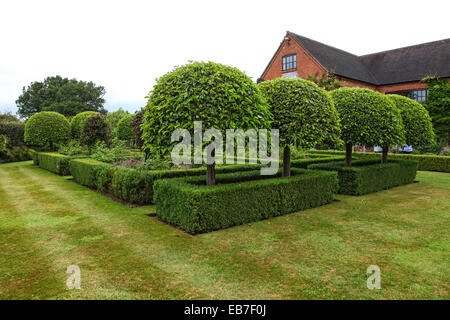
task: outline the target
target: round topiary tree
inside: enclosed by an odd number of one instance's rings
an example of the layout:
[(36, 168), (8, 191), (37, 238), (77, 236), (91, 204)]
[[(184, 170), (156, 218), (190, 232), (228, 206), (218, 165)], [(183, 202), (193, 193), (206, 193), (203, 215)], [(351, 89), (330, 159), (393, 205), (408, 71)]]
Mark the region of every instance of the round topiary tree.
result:
[(400, 111), (405, 131), (405, 144), (416, 147), (428, 145), (433, 143), (435, 136), (433, 130), (432, 121), (427, 110), (419, 103), (412, 99), (402, 96), (393, 94), (391, 95), (387, 95), (395, 104)]
[(62, 115), (56, 112), (47, 112), (43, 111), (32, 116), (25, 122), (24, 140), (25, 142), (34, 146), (44, 147), (49, 146), (50, 150), (54, 151), (55, 144), (59, 144), (67, 142), (70, 138), (70, 125), (66, 118)]
[[(215, 63), (194, 62), (176, 68), (159, 79), (150, 94), (144, 117), (143, 130), (143, 137), (145, 148), (150, 150), (152, 154), (158, 154), (163, 155), (169, 153), (175, 142), (171, 142), (171, 135), (175, 129), (186, 129), (192, 132), (194, 128), (194, 121), (202, 121), (203, 130), (214, 128), (219, 130), (224, 134), (226, 129), (249, 129), (268, 128), (270, 115), (268, 107), (261, 96), (257, 87), (247, 75), (235, 68)], [(206, 181), (207, 185), (215, 185), (215, 164), (207, 164), (207, 176)]]
[(269, 104), (271, 112), (273, 116), (272, 128), (279, 129), (280, 141), (280, 146), (284, 147), (283, 156), (283, 176), (290, 176), (291, 171), (290, 166), (290, 148), (292, 145), (300, 148), (310, 149), (325, 139), (338, 140), (339, 130), (339, 120), (338, 115), (332, 101), (326, 91), (320, 88), (314, 83), (310, 81), (301, 79), (295, 79), (282, 78), (263, 82), (259, 84), (260, 89)]
[(132, 114), (127, 114), (118, 122), (116, 130), (116, 137), (120, 140), (129, 141), (127, 142), (132, 142), (136, 140), (136, 135), (134, 130), (132, 126), (132, 118), (135, 116)]
[(106, 117), (98, 113), (90, 115), (83, 120), (80, 125), (81, 131), (81, 135), (80, 137), (82, 144), (91, 147), (98, 141), (103, 141), (108, 144), (110, 143), (111, 139), (111, 131), (107, 122)]
[(98, 112), (92, 111), (88, 111), (80, 113), (79, 113), (73, 117), (70, 123), (71, 136), (75, 139), (80, 139), (81, 135), (81, 124), (87, 117), (91, 115), (98, 114)]
[(400, 112), (392, 101), (385, 95), (368, 89), (360, 88), (341, 88), (330, 92), (341, 120), (341, 139), (346, 143), (346, 165), (351, 166), (352, 152), (352, 148), (354, 144), (359, 144), (369, 146), (380, 145), (383, 149), (382, 163), (387, 162), (387, 153), (390, 145), (402, 143), (404, 139), (404, 131), (402, 122)]

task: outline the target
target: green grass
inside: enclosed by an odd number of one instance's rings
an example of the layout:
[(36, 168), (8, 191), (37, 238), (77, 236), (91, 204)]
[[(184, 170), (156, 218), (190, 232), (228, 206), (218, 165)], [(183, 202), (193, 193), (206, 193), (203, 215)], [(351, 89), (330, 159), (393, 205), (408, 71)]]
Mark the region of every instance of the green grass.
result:
[[(233, 228), (195, 236), (190, 236), (147, 215), (156, 211), (153, 206), (129, 208), (69, 180), (36, 167), (29, 162), (0, 165), (0, 299), (360, 299), (449, 299), (450, 284), (450, 173), (419, 172), (416, 183), (360, 197), (338, 196), (339, 201), (325, 206)], [(381, 290), (369, 290), (366, 286), (366, 268), (373, 263), (381, 268)], [(81, 290), (66, 289), (67, 266), (77, 264), (81, 269)]]

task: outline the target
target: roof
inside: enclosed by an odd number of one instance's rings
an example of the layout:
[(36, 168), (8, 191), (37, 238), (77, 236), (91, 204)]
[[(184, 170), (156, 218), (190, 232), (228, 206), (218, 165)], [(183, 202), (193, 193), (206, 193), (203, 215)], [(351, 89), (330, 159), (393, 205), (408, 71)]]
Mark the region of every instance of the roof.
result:
[(365, 55), (359, 56), (350, 53), (288, 31), (288, 33), (324, 67), (330, 72), (340, 76), (372, 84), (379, 85), (405, 82), (418, 81), (427, 76), (450, 77), (450, 38), (446, 39), (412, 46)]

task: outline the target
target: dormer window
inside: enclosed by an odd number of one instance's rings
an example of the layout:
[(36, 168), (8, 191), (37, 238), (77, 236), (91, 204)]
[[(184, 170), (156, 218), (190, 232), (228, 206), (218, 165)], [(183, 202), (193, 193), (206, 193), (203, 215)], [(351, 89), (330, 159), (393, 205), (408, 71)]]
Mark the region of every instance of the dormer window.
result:
[(288, 71), (286, 70), (296, 69), (296, 54), (291, 54), (293, 55), (289, 55), (282, 57), (282, 71)]

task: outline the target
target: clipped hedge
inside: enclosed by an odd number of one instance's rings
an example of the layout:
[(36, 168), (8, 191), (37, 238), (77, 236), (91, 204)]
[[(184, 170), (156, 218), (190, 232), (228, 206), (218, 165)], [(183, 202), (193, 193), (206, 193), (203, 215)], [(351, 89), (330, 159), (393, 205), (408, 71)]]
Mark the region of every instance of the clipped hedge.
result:
[(397, 186), (412, 183), (415, 178), (417, 170), (417, 162), (409, 160), (392, 160), (387, 163), (381, 163), (377, 160), (356, 160), (350, 167), (346, 166), (341, 162), (334, 162), (322, 164), (311, 164), (307, 169), (313, 169), (334, 171), (338, 171), (339, 187), (338, 193), (352, 195), (362, 195), (391, 188)]
[(217, 186), (205, 186), (204, 176), (169, 179), (162, 179), (154, 183), (155, 194), (156, 214), (163, 220), (179, 227), (191, 233), (202, 233), (269, 218), (323, 205), (332, 201), (337, 187), (337, 176), (336, 172), (317, 171), (292, 168), (291, 177), (280, 177), (281, 172), (275, 177), (261, 176), (259, 171), (252, 171), (227, 174), (217, 174)]
[(310, 155), (314, 158), (309, 158), (292, 160), (291, 162), (291, 166), (297, 168), (302, 168), (306, 169), (309, 165), (319, 163), (325, 163), (342, 160), (343, 161), (345, 160), (345, 156), (338, 156), (320, 157), (316, 155)]
[(43, 153), (39, 152), (33, 154), (37, 154), (37, 160), (39, 167), (44, 169), (62, 176), (66, 176), (70, 175), (69, 162), (70, 164), (71, 157), (64, 155), (56, 153)]
[[(427, 155), (405, 154), (389, 154), (389, 159), (398, 160), (411, 160), (418, 161), (418, 170), (425, 171), (450, 172), (450, 157), (448, 156)], [(353, 152), (354, 157), (361, 159), (381, 159), (381, 153), (367, 152)], [(346, 154), (342, 151), (322, 150), (318, 150), (313, 153), (322, 154), (330, 154), (335, 155)]]
[[(153, 185), (156, 180), (167, 178), (173, 178), (191, 176), (200, 176), (205, 174), (205, 168), (190, 169), (182, 170), (155, 170), (147, 171), (115, 166), (90, 159), (75, 159), (70, 162), (70, 171), (75, 180), (81, 184), (114, 196), (122, 200), (132, 204), (138, 204), (140, 205), (153, 203)], [(216, 168), (216, 173), (228, 173), (253, 170), (260, 168), (262, 165), (253, 165), (247, 164), (245, 165), (230, 165)]]

